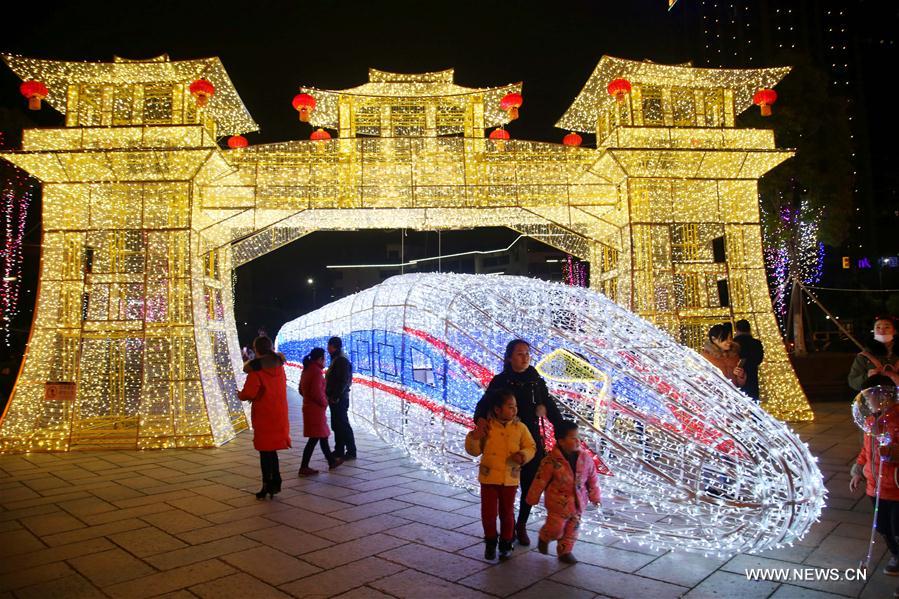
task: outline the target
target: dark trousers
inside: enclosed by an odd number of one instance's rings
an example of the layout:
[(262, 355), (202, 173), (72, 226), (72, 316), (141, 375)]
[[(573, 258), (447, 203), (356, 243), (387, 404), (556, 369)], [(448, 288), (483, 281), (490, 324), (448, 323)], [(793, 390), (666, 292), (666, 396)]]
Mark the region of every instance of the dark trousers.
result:
[(331, 416), (331, 426), (334, 432), (335, 442), (334, 455), (337, 457), (355, 457), (357, 451), (353, 431), (348, 419), (349, 397), (341, 399), (338, 403), (329, 405)]
[(480, 490), (481, 498), (481, 515), (485, 539), (497, 540), (497, 516), (499, 516), (500, 524), (500, 540), (511, 542), (513, 538), (514, 528), (514, 503), (517, 487), (492, 484), (481, 484)]
[[(878, 505), (878, 511), (876, 521), (876, 529), (878, 533), (882, 535), (886, 543), (887, 548), (893, 556), (899, 557), (899, 541), (896, 540), (899, 535), (899, 501), (887, 500), (881, 498)], [(873, 505), (875, 497), (870, 497)]]
[(305, 468), (309, 466), (309, 463), (313, 453), (316, 443), (319, 443), (324, 456), (329, 465), (333, 462), (333, 457), (328, 442), (328, 438), (324, 437), (318, 438), (312, 437), (308, 439), (304, 449), (302, 457), (301, 468)]
[(277, 451), (260, 451), (260, 464), (262, 475), (262, 479), (264, 488), (273, 492), (279, 492), (281, 487), (282, 481), (279, 468), (279, 461)]
[(526, 524), (531, 511), (531, 506), (525, 500), (531, 485), (539, 469), (540, 463), (545, 456), (545, 452), (542, 447), (538, 445), (537, 451), (535, 457), (521, 468), (520, 479), (521, 495), (517, 523), (521, 525)]

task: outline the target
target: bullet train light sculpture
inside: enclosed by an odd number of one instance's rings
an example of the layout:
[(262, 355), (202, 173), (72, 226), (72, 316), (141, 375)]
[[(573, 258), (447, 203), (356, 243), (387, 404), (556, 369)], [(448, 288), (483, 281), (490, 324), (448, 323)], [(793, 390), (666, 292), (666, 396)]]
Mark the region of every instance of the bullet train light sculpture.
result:
[(814, 457), (796, 435), (732, 386), (714, 366), (652, 325), (594, 291), (522, 277), (443, 274), (400, 275), (285, 324), (277, 336), (277, 348), (287, 356), (289, 377), (297, 381), (303, 356), (314, 346), (325, 347), (329, 336), (340, 335), (355, 369), (350, 412), (389, 444), (405, 449), (415, 460), (460, 488), (477, 488), (477, 463), (464, 452), (464, 436), (471, 427), (474, 408), (494, 373), (501, 369), (504, 346), (518, 336), (532, 344), (532, 360), (565, 414), (580, 423), (583, 448), (594, 457), (603, 493), (602, 509), (584, 513), (581, 534), (602, 536), (605, 532), (656, 548), (677, 548), (721, 555), (777, 547), (800, 539), (820, 515), (826, 491)]

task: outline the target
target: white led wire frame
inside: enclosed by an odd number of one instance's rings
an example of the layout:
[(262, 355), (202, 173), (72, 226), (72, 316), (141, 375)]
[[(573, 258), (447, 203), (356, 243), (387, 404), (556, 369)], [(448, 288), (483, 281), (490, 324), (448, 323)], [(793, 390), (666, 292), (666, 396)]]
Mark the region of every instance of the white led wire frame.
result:
[[(612, 472), (600, 477), (604, 509), (585, 512), (580, 531), (587, 535), (611, 534), (658, 548), (676, 548), (718, 554), (761, 550), (792, 543), (803, 536), (820, 515), (826, 491), (814, 457), (792, 431), (754, 404), (703, 358), (646, 322), (596, 292), (522, 277), (439, 274), (414, 274), (394, 277), (381, 284), (331, 304), (286, 324), (278, 334), (278, 343), (338, 335), (347, 336), (353, 330), (422, 331), (492, 372), (500, 370), (502, 352), (509, 339), (520, 337), (532, 342), (532, 358), (567, 417), (578, 421), (585, 444)], [(477, 489), (477, 463), (463, 451), (468, 426), (362, 383), (357, 375), (350, 406), (357, 422), (363, 422), (387, 443), (404, 448), (417, 461), (456, 486)], [(640, 408), (641, 401), (657, 405), (652, 409)], [(473, 404), (480, 396), (464, 398)]]

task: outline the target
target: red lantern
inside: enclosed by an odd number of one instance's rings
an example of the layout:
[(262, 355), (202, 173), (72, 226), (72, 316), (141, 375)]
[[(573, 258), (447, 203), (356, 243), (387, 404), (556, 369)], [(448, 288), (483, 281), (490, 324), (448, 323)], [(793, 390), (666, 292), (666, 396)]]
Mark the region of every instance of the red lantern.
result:
[(610, 95), (616, 98), (617, 101), (622, 102), (625, 96), (631, 92), (632, 87), (630, 82), (626, 79), (622, 78), (618, 78), (611, 81), (607, 86), (607, 90)]
[(777, 93), (772, 89), (760, 89), (753, 95), (753, 104), (760, 106), (760, 111), (762, 116), (766, 117), (772, 115), (771, 106), (777, 101)]
[(205, 79), (198, 79), (189, 85), (189, 92), (195, 97), (197, 107), (204, 107), (207, 105), (209, 98), (213, 96), (215, 92), (215, 87), (211, 82)]
[(582, 137), (575, 132), (571, 132), (565, 136), (562, 141), (563, 145), (571, 147), (577, 147), (581, 145), (582, 141)]
[(228, 147), (234, 149), (240, 148), (244, 148), (248, 146), (248, 140), (244, 136), (240, 135), (236, 135), (229, 137), (227, 143)]
[(506, 130), (501, 128), (497, 128), (492, 131), (489, 135), (489, 139), (496, 141), (504, 141), (510, 139), (510, 134)]
[(510, 120), (516, 120), (519, 116), (519, 109), (523, 102), (523, 97), (518, 93), (513, 92), (505, 95), (500, 102), (500, 108), (508, 114)]
[(319, 127), (310, 134), (310, 139), (314, 141), (326, 141), (331, 139), (331, 136), (329, 132)]
[(309, 94), (304, 93), (300, 93), (293, 98), (292, 103), (294, 109), (298, 111), (300, 121), (305, 122), (309, 122), (312, 113), (316, 105), (316, 101), (314, 97)]
[(46, 98), (49, 94), (47, 87), (42, 82), (34, 80), (30, 80), (28, 81), (24, 81), (20, 86), (20, 93), (28, 99), (28, 106), (30, 110), (39, 110), (41, 107), (41, 101)]

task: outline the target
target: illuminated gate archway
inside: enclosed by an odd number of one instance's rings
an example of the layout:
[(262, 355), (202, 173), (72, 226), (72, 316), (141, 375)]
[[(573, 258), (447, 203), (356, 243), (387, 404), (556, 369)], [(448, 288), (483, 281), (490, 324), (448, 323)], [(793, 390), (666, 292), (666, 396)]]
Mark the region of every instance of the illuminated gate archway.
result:
[[(735, 114), (749, 107), (755, 89), (773, 86), (788, 69), (714, 70), (604, 58), (558, 126), (598, 134), (597, 150), (528, 141), (485, 140), (484, 129), (508, 123), (499, 100), (521, 84), (475, 90), (454, 84), (452, 70), (408, 76), (371, 70), (369, 83), (341, 92), (303, 88), (317, 100), (310, 123), (338, 131), (336, 139), (301, 141), (222, 151), (215, 138), (256, 129), (218, 59), (69, 63), (5, 56), (5, 60), (21, 78), (42, 80), (51, 92), (46, 101), (66, 115), (66, 128), (25, 130), (22, 151), (1, 155), (43, 181), (44, 200), (41, 286), (27, 357), (0, 429), (0, 449), (8, 451), (117, 447), (209, 446), (225, 442), (248, 425), (236, 393), (241, 377), (230, 281), (232, 269), (312, 231), (376, 228), (451, 229), (484, 226), (508, 226), (592, 263), (592, 286), (694, 347), (710, 322), (746, 317), (769, 349), (762, 372), (764, 406), (781, 419), (806, 419), (812, 416), (782, 346), (767, 293), (758, 216), (757, 179), (792, 154), (775, 148), (772, 131), (734, 129)], [(189, 91), (190, 82), (203, 77), (217, 90), (206, 107), (198, 108)], [(618, 100), (606, 96), (606, 83), (622, 76), (631, 82), (631, 93)]]

